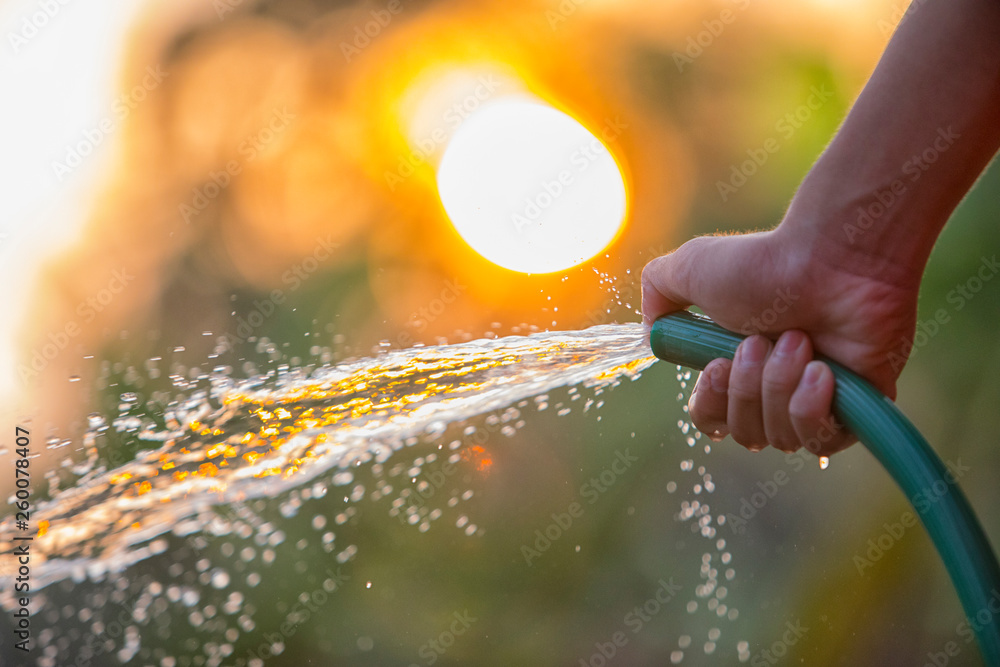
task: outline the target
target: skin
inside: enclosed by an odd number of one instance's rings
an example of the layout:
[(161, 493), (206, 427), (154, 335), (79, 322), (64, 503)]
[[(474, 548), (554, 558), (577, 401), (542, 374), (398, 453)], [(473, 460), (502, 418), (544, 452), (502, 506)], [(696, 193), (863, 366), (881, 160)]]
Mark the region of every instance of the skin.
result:
[(768, 445), (791, 452), (805, 445), (817, 455), (830, 455), (854, 443), (853, 436), (838, 426), (830, 427), (834, 378), (827, 364), (813, 360), (817, 351), (856, 371), (894, 400), (901, 364), (910, 349), (900, 341), (913, 339), (920, 281), (933, 244), (953, 210), (1000, 147), (1000, 0), (925, 0), (912, 5), (840, 130), (801, 184), (779, 226), (767, 232), (695, 238), (669, 254), (652, 260), (643, 271), (643, 318), (647, 326), (659, 316), (694, 305), (726, 328), (753, 334), (740, 345), (733, 361), (716, 359), (701, 373), (691, 398), (690, 413), (695, 426), (715, 440), (729, 435), (754, 452)]

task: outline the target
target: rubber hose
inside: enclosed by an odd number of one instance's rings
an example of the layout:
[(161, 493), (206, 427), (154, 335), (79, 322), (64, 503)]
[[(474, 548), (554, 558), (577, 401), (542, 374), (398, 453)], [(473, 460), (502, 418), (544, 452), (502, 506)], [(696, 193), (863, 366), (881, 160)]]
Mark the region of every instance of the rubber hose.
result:
[[(835, 379), (833, 413), (878, 459), (911, 502), (944, 562), (959, 596), (969, 624), (976, 632), (982, 654), (987, 666), (1000, 667), (1000, 614), (993, 610), (1000, 604), (1000, 566), (983, 530), (956, 480), (920, 433), (895, 405), (870, 383), (828, 358), (817, 356), (832, 369)], [(684, 311), (661, 317), (652, 326), (650, 341), (653, 353), (662, 360), (700, 370), (716, 358), (733, 358), (737, 347), (744, 337), (724, 329), (705, 317)]]

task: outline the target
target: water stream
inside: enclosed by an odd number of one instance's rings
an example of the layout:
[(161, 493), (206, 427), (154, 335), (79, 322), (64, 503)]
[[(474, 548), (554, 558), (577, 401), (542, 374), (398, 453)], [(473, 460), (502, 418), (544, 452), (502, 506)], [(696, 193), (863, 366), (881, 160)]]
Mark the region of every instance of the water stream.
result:
[[(319, 369), (306, 378), (288, 370), (271, 383), (265, 376), (238, 381), (223, 376), (215, 378), (208, 396), (195, 396), (169, 414), (170, 430), (142, 432), (140, 438), (163, 444), (114, 470), (96, 470), (37, 509), (39, 532), (33, 548), (35, 587), (41, 588), (66, 577), (100, 579), (107, 571), (119, 571), (159, 551), (158, 537), (169, 530), (179, 535), (199, 530), (198, 522), (189, 522), (203, 507), (278, 495), (332, 471), (334, 484), (349, 485), (353, 466), (371, 461), (383, 463), (415, 437), (442, 434), (447, 424), (491, 411), (566, 385), (599, 387), (618, 382), (620, 377), (635, 377), (652, 362), (641, 325), (604, 325), (577, 332), (554, 332), (394, 351), (375, 358)], [(8, 543), (18, 533), (10, 516), (0, 524), (0, 539)], [(14, 564), (5, 558), (0, 565), (0, 583), (11, 581)], [(4, 604), (10, 604), (10, 587), (4, 586)]]
[[(32, 516), (39, 526), (32, 547), (32, 583), (37, 606), (58, 608), (60, 598), (82, 585), (91, 589), (82, 605), (63, 608), (90, 639), (83, 664), (104, 664), (97, 656), (111, 653), (123, 664), (139, 654), (151, 615), (176, 602), (191, 608), (218, 593), (210, 609), (233, 607), (234, 620), (218, 625), (216, 633), (230, 639), (255, 627), (244, 611), (243, 594), (229, 591), (229, 570), (201, 559), (195, 585), (169, 587), (154, 577), (133, 576), (146, 560), (168, 557), (182, 539), (233, 534), (255, 539), (265, 562), (275, 560), (273, 548), (285, 538), (282, 529), (259, 518), (253, 503), (280, 503), (281, 516), (293, 517), (304, 500), (336, 487), (349, 507), (330, 523), (344, 524), (361, 498), (393, 500), (390, 513), (425, 532), (442, 512), (413, 502), (384, 470), (398, 451), (410, 445), (442, 439), (450, 427), (485, 413), (500, 432), (511, 436), (523, 423), (518, 405), (533, 397), (537, 408), (545, 408), (547, 391), (579, 385), (592, 388), (594, 396), (625, 378), (635, 379), (654, 362), (641, 324), (595, 326), (582, 331), (552, 332), (386, 352), (380, 356), (304, 371), (286, 367), (267, 375), (235, 380), (227, 372), (211, 376), (209, 387), (169, 406), (160, 429), (132, 412), (133, 396), (123, 395), (120, 415), (108, 421), (94, 414), (85, 444), (89, 459), (79, 466), (80, 478), (38, 505)], [(95, 440), (109, 429), (128, 433), (147, 444), (134, 459), (110, 470), (96, 453)], [(67, 665), (65, 650), (79, 654), (80, 636), (61, 632), (56, 613), (42, 627), (40, 665)], [(341, 541), (324, 516), (312, 520), (326, 550), (339, 565), (353, 560), (358, 545)], [(188, 663), (168, 656), (146, 663), (166, 666), (227, 664), (232, 642), (220, 641), (202, 649), (207, 657)], [(711, 540), (715, 533), (705, 505), (683, 502), (677, 518)], [(109, 620), (94, 609), (114, 600), (121, 607), (131, 599), (120, 637), (107, 637)], [(14, 558), (0, 560), (0, 605), (13, 609)], [(438, 459), (433, 455), (406, 462), (405, 478), (416, 479), (422, 466)], [(464, 454), (462, 441), (454, 440), (438, 447), (451, 461)], [(11, 516), (0, 522), (0, 541), (9, 544), (17, 531)], [(714, 590), (719, 575), (707, 558), (701, 563), (705, 584)], [(338, 587), (337, 574), (328, 568), (323, 584), (328, 593)], [(188, 622), (212, 629), (212, 619), (194, 611)], [(711, 486), (710, 477), (701, 468), (697, 482)], [(475, 535), (476, 525), (464, 525), (464, 535)], [(585, 410), (600, 399), (586, 398)], [(238, 664), (262, 664), (249, 659)]]

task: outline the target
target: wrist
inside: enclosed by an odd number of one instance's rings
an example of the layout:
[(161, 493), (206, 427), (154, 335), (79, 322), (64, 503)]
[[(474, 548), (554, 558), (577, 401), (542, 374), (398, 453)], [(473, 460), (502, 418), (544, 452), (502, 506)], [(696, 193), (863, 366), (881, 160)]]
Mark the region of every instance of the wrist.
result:
[[(818, 163), (798, 190), (776, 232), (781, 244), (808, 263), (818, 263), (831, 270), (873, 280), (907, 289), (917, 289), (939, 225), (925, 221), (914, 201), (914, 196), (899, 178), (875, 178), (871, 183), (859, 184), (847, 173), (840, 174)], [(926, 232), (930, 229), (936, 230), (929, 237)]]

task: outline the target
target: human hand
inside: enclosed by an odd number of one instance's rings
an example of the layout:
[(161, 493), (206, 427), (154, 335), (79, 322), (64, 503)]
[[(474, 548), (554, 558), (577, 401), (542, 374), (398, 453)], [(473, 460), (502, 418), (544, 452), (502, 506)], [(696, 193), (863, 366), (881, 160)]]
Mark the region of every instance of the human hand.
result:
[(912, 280), (889, 279), (858, 267), (879, 267), (878, 259), (859, 257), (849, 248), (816, 247), (823, 243), (781, 225), (774, 231), (734, 236), (698, 237), (669, 254), (652, 260), (643, 270), (642, 313), (646, 324), (663, 315), (695, 304), (724, 328), (750, 335), (738, 348), (734, 360), (716, 359), (701, 372), (688, 405), (694, 426), (717, 441), (730, 434), (738, 443), (756, 452), (769, 444), (790, 453), (804, 446), (817, 455), (830, 455), (854, 443), (854, 437), (834, 421), (830, 413), (835, 379), (827, 364), (812, 359), (818, 351), (865, 377), (890, 398), (896, 398), (896, 385), (915, 329), (918, 276)]

